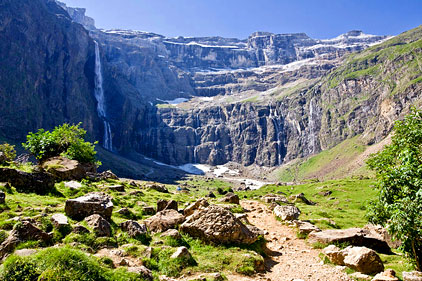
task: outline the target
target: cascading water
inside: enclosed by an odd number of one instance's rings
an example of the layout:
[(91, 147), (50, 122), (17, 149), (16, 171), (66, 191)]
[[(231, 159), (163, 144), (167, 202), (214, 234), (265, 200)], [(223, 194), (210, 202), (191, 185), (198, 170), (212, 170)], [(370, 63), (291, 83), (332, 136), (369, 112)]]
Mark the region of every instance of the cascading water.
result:
[(310, 101), (309, 106), (309, 119), (308, 123), (309, 133), (309, 153), (311, 154), (315, 153), (316, 149), (316, 137), (315, 126), (316, 128), (315, 119), (315, 114), (314, 103), (314, 99), (313, 97)]
[(112, 139), (111, 126), (107, 120), (106, 111), (105, 100), (103, 86), (103, 82), (102, 69), (101, 60), (98, 42), (94, 41), (95, 45), (95, 97), (97, 101), (97, 112), (99, 117), (103, 120), (104, 126), (104, 130), (103, 147), (108, 150), (113, 151)]
[(275, 131), (276, 140), (277, 146), (277, 159), (278, 163), (276, 164), (281, 165), (282, 163), (282, 154), (281, 156), (282, 148), (282, 144), (280, 134), (281, 133), (280, 126), (280, 122), (276, 106), (273, 112), (272, 104), (271, 102), (269, 106), (270, 112), (269, 117), (273, 124)]

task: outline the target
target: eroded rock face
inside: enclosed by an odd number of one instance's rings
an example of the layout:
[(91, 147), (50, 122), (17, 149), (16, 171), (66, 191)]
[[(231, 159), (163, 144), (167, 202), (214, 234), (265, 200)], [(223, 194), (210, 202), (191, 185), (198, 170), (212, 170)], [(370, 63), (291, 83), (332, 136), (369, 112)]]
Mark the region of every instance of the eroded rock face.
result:
[(252, 244), (257, 240), (258, 235), (250, 230), (238, 219), (229, 211), (219, 206), (212, 205), (204, 209), (199, 210), (194, 213), (180, 226), (180, 230), (194, 237), (196, 237), (206, 242), (212, 242), (218, 244), (226, 244), (230, 243), (241, 244)]
[(112, 214), (113, 208), (113, 204), (110, 197), (103, 193), (92, 192), (94, 193), (89, 193), (84, 196), (73, 199), (68, 199), (65, 204), (65, 209), (66, 215), (72, 218), (77, 220), (81, 220), (88, 216), (95, 214), (98, 214), (108, 220), (110, 219)]
[(95, 173), (96, 169), (95, 165), (90, 163), (82, 164), (75, 160), (71, 160), (67, 158), (63, 157), (54, 157), (49, 159), (42, 163), (42, 168), (46, 169), (60, 180), (81, 180), (87, 177), (87, 173)]
[(273, 211), (275, 215), (284, 221), (287, 220), (296, 220), (298, 219), (300, 214), (302, 213), (300, 211), (296, 206), (292, 205), (282, 205), (280, 206), (276, 206)]
[(184, 222), (185, 218), (183, 215), (172, 209), (168, 209), (170, 210), (164, 210), (159, 212), (153, 216), (145, 220), (145, 223), (148, 228), (151, 232), (161, 232), (166, 231), (166, 230), (175, 228)]
[(336, 230), (326, 230), (319, 232), (313, 232), (309, 234), (308, 239), (310, 243), (319, 242), (324, 244), (343, 243), (348, 243), (354, 246), (364, 246), (382, 253), (391, 253), (391, 250), (386, 241), (381, 240), (379, 236), (375, 236), (368, 232), (362, 229), (358, 228), (350, 228), (352, 229)]
[(40, 171), (35, 171), (32, 173), (28, 173), (21, 171), (13, 169), (5, 168), (0, 168), (0, 182), (8, 182), (20, 192), (34, 192), (39, 194), (43, 194), (49, 192), (54, 188), (55, 180), (54, 176), (49, 173), (44, 172)]
[(97, 214), (93, 214), (93, 215), (86, 217), (85, 220), (87, 222), (88, 226), (92, 227), (93, 230), (96, 235), (100, 237), (103, 236), (108, 236), (108, 237), (112, 236), (112, 229), (110, 223), (101, 216)]

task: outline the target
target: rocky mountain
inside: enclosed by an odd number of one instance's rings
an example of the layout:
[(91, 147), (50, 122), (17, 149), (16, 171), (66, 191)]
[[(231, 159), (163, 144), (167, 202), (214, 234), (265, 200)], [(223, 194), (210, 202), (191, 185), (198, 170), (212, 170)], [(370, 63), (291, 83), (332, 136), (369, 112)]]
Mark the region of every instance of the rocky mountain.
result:
[(140, 162), (150, 158), (172, 165), (191, 163), (221, 164), (232, 161), (247, 165), (255, 164), (269, 166), (279, 165), (293, 159), (313, 154), (358, 134), (365, 134), (369, 144), (378, 141), (388, 133), (394, 120), (419, 99), (420, 85), (420, 27), (384, 42), (387, 36), (366, 35), (360, 31), (352, 31), (332, 39), (313, 39), (304, 34), (275, 34), (258, 31), (245, 40), (216, 37), (187, 38), (183, 37), (171, 38), (152, 33), (136, 31), (96, 29), (94, 21), (85, 16), (85, 9), (69, 8), (53, 0), (5, 0), (0, 5), (0, 80), (1, 103), (0, 135), (8, 139), (22, 141), (27, 132), (42, 128), (49, 129), (64, 122), (82, 122), (91, 139), (97, 139), (108, 150)]

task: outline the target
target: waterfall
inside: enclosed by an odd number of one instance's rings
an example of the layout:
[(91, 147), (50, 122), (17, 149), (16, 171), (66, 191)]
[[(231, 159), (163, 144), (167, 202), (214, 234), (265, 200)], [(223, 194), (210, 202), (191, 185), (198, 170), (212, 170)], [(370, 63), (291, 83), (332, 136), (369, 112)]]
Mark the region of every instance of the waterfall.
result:
[(98, 42), (94, 41), (95, 45), (95, 97), (97, 101), (97, 110), (98, 116), (102, 119), (104, 124), (104, 128), (103, 147), (108, 150), (113, 151), (112, 140), (111, 126), (107, 120), (106, 111), (105, 100), (103, 86), (103, 82), (102, 69), (101, 60)]
[(309, 131), (309, 150), (310, 154), (311, 154), (315, 153), (316, 149), (316, 131), (315, 133), (316, 126), (314, 118), (315, 111), (313, 103), (314, 103), (314, 99), (313, 97), (310, 101), (309, 106), (309, 119), (308, 123)]
[(278, 163), (276, 164), (281, 165), (282, 163), (282, 154), (281, 156), (282, 148), (282, 144), (280, 134), (282, 133), (280, 129), (280, 121), (278, 117), (279, 117), (276, 106), (273, 111), (272, 107), (272, 103), (271, 102), (269, 106), (270, 112), (270, 113), (269, 117), (273, 124), (275, 131), (276, 140), (277, 146), (277, 159)]

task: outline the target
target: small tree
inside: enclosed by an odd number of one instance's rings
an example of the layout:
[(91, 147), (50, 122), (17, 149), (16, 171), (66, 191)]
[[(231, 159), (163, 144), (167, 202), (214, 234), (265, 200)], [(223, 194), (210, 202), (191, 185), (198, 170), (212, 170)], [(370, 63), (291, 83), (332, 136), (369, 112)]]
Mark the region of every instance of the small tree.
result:
[(81, 123), (76, 125), (64, 124), (55, 128), (52, 132), (41, 129), (36, 133), (29, 133), (27, 136), (27, 142), (22, 144), (24, 148), (28, 150), (41, 162), (42, 162), (51, 157), (59, 156), (60, 155), (84, 163), (94, 163), (98, 165), (101, 163), (96, 161), (95, 157), (96, 153), (95, 148), (96, 141), (94, 144), (84, 141), (86, 131), (80, 127)]
[(394, 238), (403, 240), (402, 249), (406, 253), (415, 261), (417, 269), (421, 271), (422, 253), (422, 112), (416, 109), (412, 109), (410, 114), (402, 121), (397, 121), (394, 127), (391, 145), (386, 146), (383, 150), (371, 156), (367, 163), (370, 168), (375, 171), (377, 177), (377, 181), (376, 185), (379, 190), (379, 195), (377, 200), (372, 202), (368, 212), (367, 216), (371, 222), (385, 225)]
[(16, 157), (15, 145), (11, 145), (7, 143), (5, 143), (0, 145), (0, 151), (3, 155), (6, 161), (10, 162), (14, 160)]

